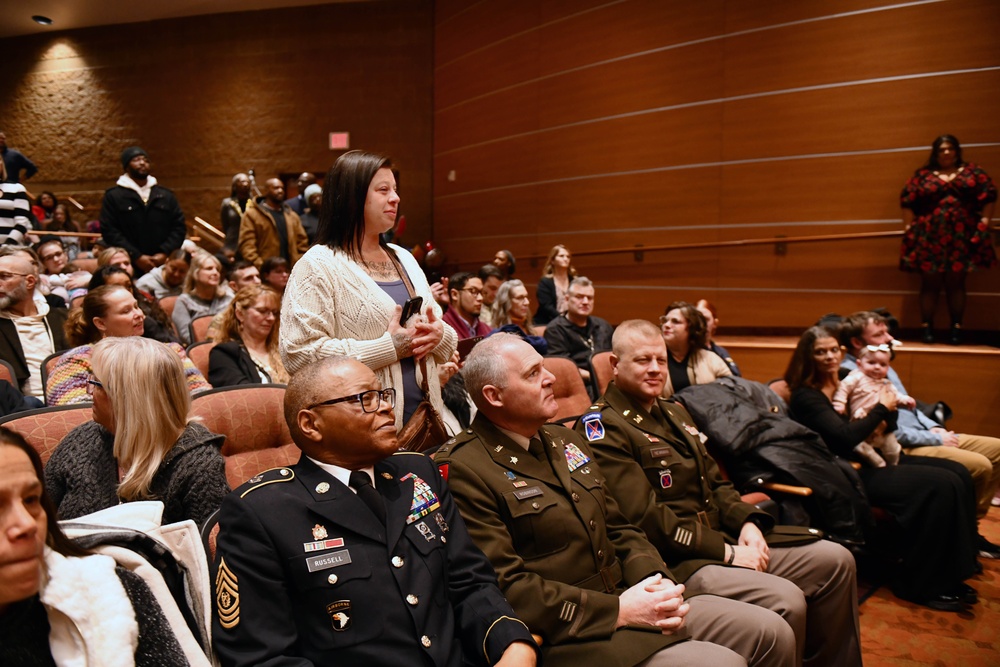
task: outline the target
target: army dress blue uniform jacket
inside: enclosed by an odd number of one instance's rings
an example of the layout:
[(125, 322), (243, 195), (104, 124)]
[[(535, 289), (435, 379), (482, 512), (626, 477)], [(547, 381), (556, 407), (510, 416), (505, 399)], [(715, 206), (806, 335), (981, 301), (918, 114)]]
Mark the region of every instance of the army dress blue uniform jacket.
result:
[(295, 466), (265, 471), (230, 494), (222, 504), (215, 568), (214, 646), (223, 665), (423, 665), (448, 666), (493, 664), (513, 641), (533, 642), (525, 625), (518, 620), (497, 587), (496, 576), (485, 556), (475, 547), (435, 466), (425, 455), (400, 452), (375, 465), (375, 483), (386, 504), (388, 526), (384, 526), (354, 492), (303, 455)]

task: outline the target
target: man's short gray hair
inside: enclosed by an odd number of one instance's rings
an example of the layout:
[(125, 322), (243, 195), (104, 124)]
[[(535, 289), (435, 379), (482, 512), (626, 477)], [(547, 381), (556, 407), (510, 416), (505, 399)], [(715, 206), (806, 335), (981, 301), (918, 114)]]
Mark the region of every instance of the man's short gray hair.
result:
[(567, 289), (567, 293), (571, 293), (574, 292), (574, 287), (582, 287), (584, 288), (593, 286), (593, 282), (589, 278), (585, 276), (578, 276), (571, 281)]
[(499, 333), (490, 336), (476, 344), (467, 357), (461, 371), (468, 393), (476, 405), (481, 408), (484, 386), (491, 385), (501, 388), (507, 387), (507, 369), (500, 354), (501, 349), (516, 342), (526, 343), (516, 335), (507, 333)]

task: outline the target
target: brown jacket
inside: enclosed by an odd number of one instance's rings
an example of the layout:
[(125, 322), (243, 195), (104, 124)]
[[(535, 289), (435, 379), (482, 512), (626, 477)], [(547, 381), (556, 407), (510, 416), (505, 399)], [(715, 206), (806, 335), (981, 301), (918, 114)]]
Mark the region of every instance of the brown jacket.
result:
[[(241, 221), (239, 232), (239, 254), (259, 268), (265, 259), (280, 255), (280, 241), (274, 217), (262, 203), (255, 201), (249, 201)], [(309, 248), (308, 238), (298, 215), (286, 205), (282, 205), (288, 234), (288, 259), (290, 265), (294, 265)]]
[(546, 460), (536, 459), (480, 414), (470, 427), (443, 446), (435, 456), (476, 545), (483, 550), (497, 571), (501, 588), (517, 614), (533, 632), (543, 636), (542, 653), (547, 665), (635, 665), (668, 645), (688, 636), (685, 630), (673, 636), (635, 629), (615, 630), (619, 609), (618, 596), (624, 589), (659, 571), (671, 577), (655, 548), (621, 515), (613, 498), (605, 492), (605, 482), (589, 448), (577, 434), (560, 426), (546, 425), (539, 432)]

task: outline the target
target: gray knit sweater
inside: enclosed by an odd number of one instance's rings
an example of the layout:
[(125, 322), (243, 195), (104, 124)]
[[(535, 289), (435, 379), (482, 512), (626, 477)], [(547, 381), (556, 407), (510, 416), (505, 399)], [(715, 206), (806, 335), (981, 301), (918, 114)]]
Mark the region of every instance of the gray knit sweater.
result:
[[(118, 465), (113, 455), (114, 436), (94, 421), (79, 426), (68, 434), (53, 453), (44, 470), (46, 489), (56, 506), (60, 520), (72, 519), (120, 504), (118, 494)], [(199, 423), (189, 423), (163, 461), (151, 484), (153, 499), (161, 500), (165, 506), (162, 520), (164, 524), (190, 519), (200, 526), (221, 504), (223, 497), (230, 491), (226, 478), (224, 460), (219, 451), (225, 436), (213, 434)]]

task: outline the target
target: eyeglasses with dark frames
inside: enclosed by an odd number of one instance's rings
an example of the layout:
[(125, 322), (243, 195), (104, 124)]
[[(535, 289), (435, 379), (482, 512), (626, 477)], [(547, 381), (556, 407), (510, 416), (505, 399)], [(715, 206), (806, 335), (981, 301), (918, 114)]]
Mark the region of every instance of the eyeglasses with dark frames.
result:
[(87, 380), (87, 385), (86, 389), (88, 395), (92, 396), (94, 393), (95, 387), (100, 387), (98, 388), (104, 389), (103, 384), (94, 377), (96, 376), (90, 375)]
[(396, 391), (393, 387), (380, 390), (374, 389), (348, 396), (332, 399), (311, 405), (306, 408), (310, 410), (320, 407), (333, 405), (338, 403), (356, 401), (360, 403), (364, 413), (373, 413), (378, 411), (382, 401), (387, 402), (390, 408), (394, 408)]

